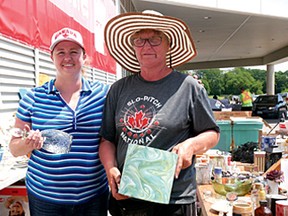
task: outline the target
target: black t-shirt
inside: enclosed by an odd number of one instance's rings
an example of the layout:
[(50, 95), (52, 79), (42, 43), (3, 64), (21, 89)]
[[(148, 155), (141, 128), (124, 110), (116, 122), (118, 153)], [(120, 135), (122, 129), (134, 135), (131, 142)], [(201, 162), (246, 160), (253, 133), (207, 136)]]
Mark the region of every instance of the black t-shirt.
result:
[[(189, 138), (211, 129), (220, 131), (215, 121), (205, 88), (198, 84), (197, 80), (192, 77), (173, 70), (172, 73), (160, 80), (151, 82), (145, 80), (138, 74), (123, 78), (112, 85), (107, 97), (103, 115), (103, 120), (101, 134), (104, 138), (114, 143), (117, 147), (117, 162), (120, 170), (122, 170), (128, 145), (133, 144), (144, 145), (166, 150), (171, 151), (175, 145)], [(172, 190), (170, 203), (190, 203), (196, 200), (196, 184), (194, 162), (191, 167), (181, 171), (178, 179), (174, 181)]]

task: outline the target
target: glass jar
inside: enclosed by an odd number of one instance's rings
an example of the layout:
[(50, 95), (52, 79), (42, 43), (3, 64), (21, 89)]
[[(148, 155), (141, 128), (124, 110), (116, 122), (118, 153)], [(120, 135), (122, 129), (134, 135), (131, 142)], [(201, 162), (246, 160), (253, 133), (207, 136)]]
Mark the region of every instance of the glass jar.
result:
[(260, 200), (260, 206), (255, 210), (254, 215), (255, 216), (272, 216), (272, 211), (268, 208), (268, 204), (267, 200)]

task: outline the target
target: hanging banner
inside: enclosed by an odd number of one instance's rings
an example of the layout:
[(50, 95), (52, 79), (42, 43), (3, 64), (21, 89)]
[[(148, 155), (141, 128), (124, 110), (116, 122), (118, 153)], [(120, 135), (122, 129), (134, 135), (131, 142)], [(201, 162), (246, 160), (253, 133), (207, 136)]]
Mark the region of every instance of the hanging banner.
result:
[(116, 74), (116, 64), (113, 58), (109, 55), (104, 42), (104, 28), (109, 19), (116, 15), (116, 7), (113, 0), (40, 0), (0, 0), (0, 33), (4, 36), (49, 52), (50, 40), (54, 32), (64, 27), (68, 27), (79, 31), (82, 35), (86, 51), (90, 60), (90, 66), (104, 71), (110, 73)]

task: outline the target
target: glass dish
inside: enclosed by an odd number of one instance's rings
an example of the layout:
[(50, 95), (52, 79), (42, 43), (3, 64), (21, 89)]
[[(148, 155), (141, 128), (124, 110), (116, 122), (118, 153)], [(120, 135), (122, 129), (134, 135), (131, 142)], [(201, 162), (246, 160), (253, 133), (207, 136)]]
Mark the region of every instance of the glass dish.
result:
[(221, 195), (226, 196), (227, 193), (230, 192), (236, 192), (238, 196), (243, 196), (250, 192), (250, 191), (252, 187), (252, 182), (250, 179), (242, 180), (241, 181), (236, 179), (224, 177), (222, 179), (222, 183), (218, 182), (214, 180), (212, 181), (212, 185), (215, 192)]

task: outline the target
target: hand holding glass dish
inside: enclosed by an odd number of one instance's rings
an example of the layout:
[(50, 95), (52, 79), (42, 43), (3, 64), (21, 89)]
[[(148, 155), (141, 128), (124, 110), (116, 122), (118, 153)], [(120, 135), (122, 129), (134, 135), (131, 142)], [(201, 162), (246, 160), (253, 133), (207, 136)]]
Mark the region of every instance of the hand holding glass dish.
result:
[[(54, 129), (48, 129), (41, 131), (42, 136), (45, 138), (44, 141), (42, 148), (43, 149), (51, 153), (56, 154), (62, 154), (69, 153), (71, 148), (72, 140), (72, 135), (62, 131)], [(29, 132), (26, 131), (19, 128), (13, 128), (10, 130), (10, 134), (15, 137), (22, 137), (22, 139), (23, 139), (29, 135)]]

